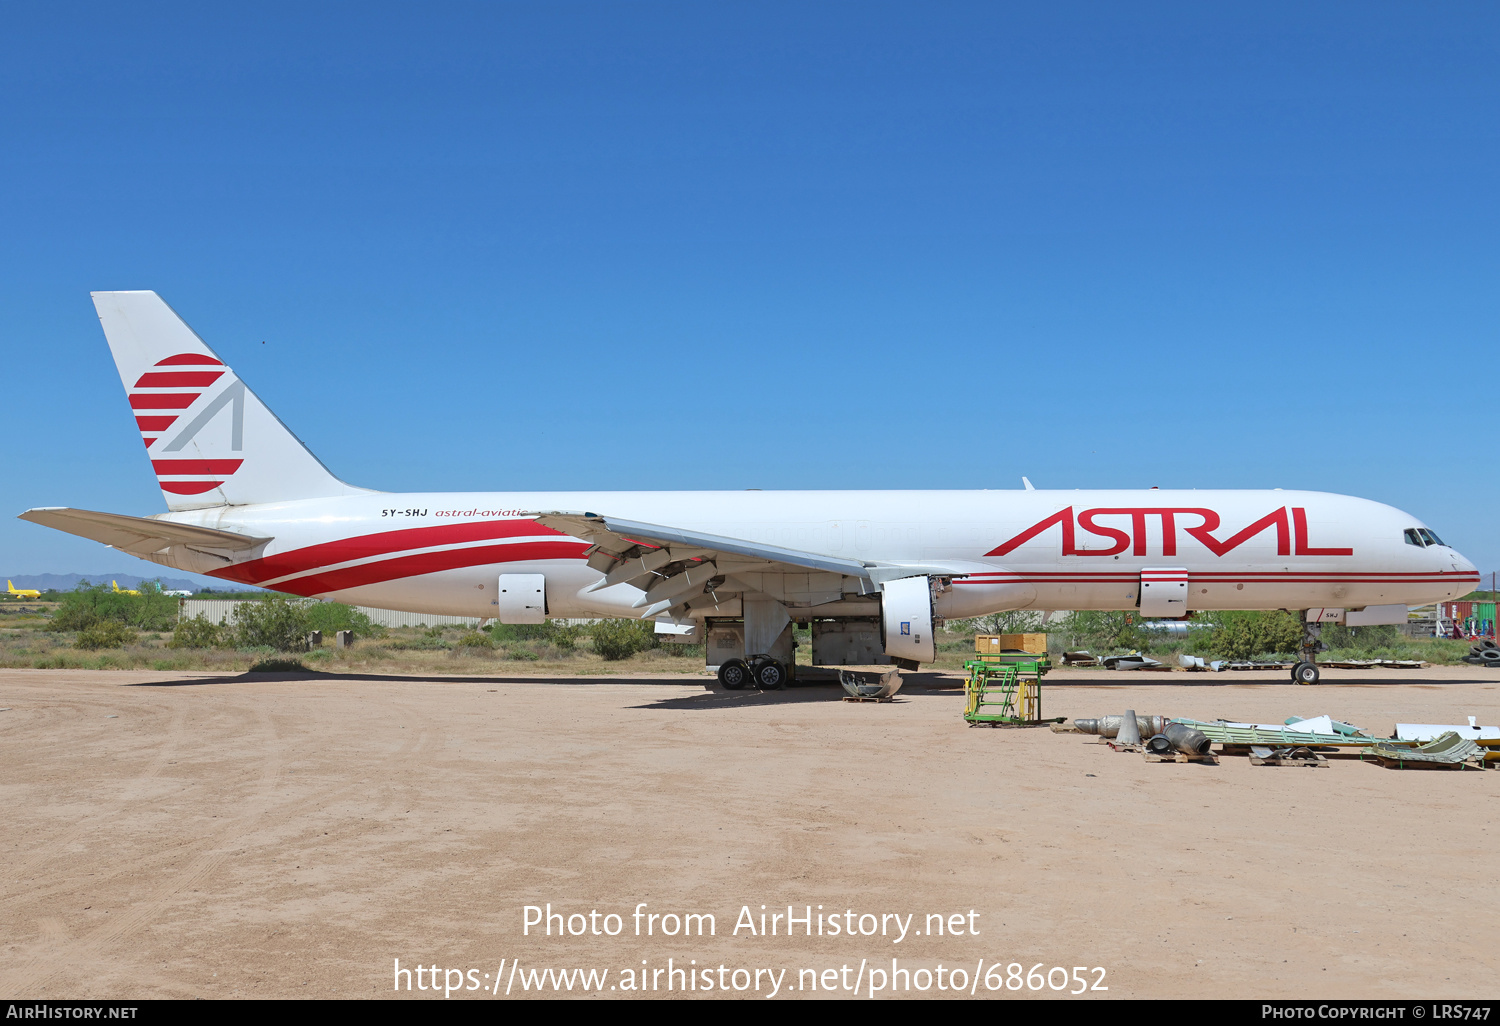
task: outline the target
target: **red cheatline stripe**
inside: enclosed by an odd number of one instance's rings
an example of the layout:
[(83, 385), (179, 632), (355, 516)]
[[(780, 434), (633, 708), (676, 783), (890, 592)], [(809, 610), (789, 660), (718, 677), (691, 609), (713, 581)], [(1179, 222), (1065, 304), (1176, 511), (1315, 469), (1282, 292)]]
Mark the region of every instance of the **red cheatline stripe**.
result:
[(151, 431), (164, 431), (178, 418), (175, 414), (170, 416), (139, 416), (135, 418), (139, 428), (142, 432)]
[(181, 388), (186, 387), (206, 387), (213, 384), (225, 371), (196, 371), (192, 372), (147, 372), (136, 383), (136, 388), (161, 387)]
[(146, 446), (149, 448), (151, 444), (155, 441), (158, 436), (151, 436), (142, 438)]
[(235, 473), (244, 461), (240, 459), (205, 460), (201, 459), (159, 459), (152, 461), (153, 467), (158, 475), (229, 475)]
[[(585, 542), (569, 540), (485, 546), (404, 556), (301, 578), (275, 586), (276, 590), (307, 596), (343, 590), (412, 576), (468, 567), (551, 559), (578, 559), (589, 545)], [(226, 571), (218, 571), (214, 576), (227, 577)]]
[(163, 393), (159, 394), (130, 394), (129, 399), (130, 404), (133, 409), (185, 409), (197, 399), (201, 393)]
[(163, 491), (175, 494), (191, 495), (200, 494), (216, 488), (224, 482), (220, 481), (188, 481), (184, 482), (172, 481), (160, 481), (160, 486)]
[(397, 530), (339, 540), (290, 550), (223, 569), (217, 574), (244, 583), (255, 583), (338, 563), (417, 548), (509, 537), (548, 535), (567, 537), (530, 519), (506, 519)]
[(222, 366), (222, 362), (210, 356), (199, 354), (178, 354), (159, 361), (155, 366), (173, 366), (197, 364), (205, 364)]

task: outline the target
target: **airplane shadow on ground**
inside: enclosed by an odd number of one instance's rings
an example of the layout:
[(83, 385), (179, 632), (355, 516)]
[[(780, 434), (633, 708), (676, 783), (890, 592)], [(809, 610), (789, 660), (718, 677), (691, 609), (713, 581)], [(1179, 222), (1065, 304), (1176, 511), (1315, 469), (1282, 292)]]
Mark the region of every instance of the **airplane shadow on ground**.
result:
[(247, 673), (185, 679), (136, 682), (125, 687), (168, 687), (201, 686), (255, 683), (302, 683), (323, 684), (349, 682), (430, 684), (545, 684), (559, 686), (583, 686), (621, 684), (644, 685), (691, 685), (709, 687), (711, 682), (705, 679), (637, 678), (625, 676), (575, 677), (540, 677), (467, 675), (455, 676), (335, 673), (312, 671), (295, 672)]
[[(656, 709), (713, 710), (739, 707), (843, 701), (845, 693), (840, 685), (831, 681), (814, 681), (800, 684), (794, 683), (782, 690), (766, 691), (751, 688), (735, 691), (727, 690), (714, 681), (699, 695), (672, 697), (640, 704), (631, 708)], [(902, 689), (891, 702), (882, 704), (902, 705), (912, 700), (938, 695), (961, 696), (963, 691), (961, 680), (937, 674), (909, 674), (903, 677)]]
[[(828, 680), (794, 684), (781, 691), (741, 690), (729, 691), (710, 678), (638, 678), (627, 676), (567, 677), (389, 675), (310, 672), (250, 673), (183, 679), (137, 682), (125, 686), (156, 688), (220, 686), (255, 683), (324, 684), (351, 682), (373, 683), (440, 684), (539, 684), (567, 687), (608, 685), (683, 686), (702, 687), (702, 693), (644, 702), (631, 708), (709, 710), (751, 705), (773, 705), (839, 701), (845, 696), (841, 686)], [(894, 699), (893, 705), (932, 695), (961, 695), (962, 680), (937, 674), (911, 674), (903, 679), (903, 688)]]

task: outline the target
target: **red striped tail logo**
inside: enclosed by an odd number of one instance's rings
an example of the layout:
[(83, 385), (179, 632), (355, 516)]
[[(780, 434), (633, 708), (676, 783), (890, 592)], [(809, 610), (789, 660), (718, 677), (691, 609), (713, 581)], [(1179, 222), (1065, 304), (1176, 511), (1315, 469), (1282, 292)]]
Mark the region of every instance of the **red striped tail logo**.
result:
[[(174, 458), (225, 405), (233, 405), (232, 450), (243, 451), (244, 387), (219, 360), (204, 354), (183, 353), (159, 361), (154, 368), (141, 375), (129, 393), (129, 401), (163, 491), (183, 495), (201, 494), (219, 486), (239, 469), (244, 459)], [(176, 430), (170, 430), (192, 412), (209, 388), (227, 375), (230, 383), (217, 396)]]

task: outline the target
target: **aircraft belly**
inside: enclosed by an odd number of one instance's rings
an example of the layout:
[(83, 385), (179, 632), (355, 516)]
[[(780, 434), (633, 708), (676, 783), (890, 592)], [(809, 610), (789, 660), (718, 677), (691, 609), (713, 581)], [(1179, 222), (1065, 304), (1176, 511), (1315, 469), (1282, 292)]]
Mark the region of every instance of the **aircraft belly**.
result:
[[(321, 594), (316, 597), (353, 605), (439, 615), (494, 617), (497, 609), (497, 588), (500, 574), (541, 574), (545, 576), (549, 617), (568, 617), (582, 615), (577, 607), (576, 591), (599, 576), (579, 562), (558, 560), (510, 563), (469, 567), (408, 577)], [(630, 615), (623, 611), (613, 615)]]

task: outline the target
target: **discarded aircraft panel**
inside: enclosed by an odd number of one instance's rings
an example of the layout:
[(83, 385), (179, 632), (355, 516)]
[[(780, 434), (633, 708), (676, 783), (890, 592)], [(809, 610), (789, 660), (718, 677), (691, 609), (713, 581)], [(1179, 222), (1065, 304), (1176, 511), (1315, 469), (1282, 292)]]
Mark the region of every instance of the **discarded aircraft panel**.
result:
[(1385, 765), (1400, 768), (1408, 763), (1451, 766), (1457, 768), (1472, 762), (1478, 768), (1482, 768), (1482, 750), (1476, 742), (1459, 736), (1456, 732), (1449, 731), (1434, 741), (1414, 748), (1387, 741), (1377, 742), (1370, 746), (1371, 753)]

